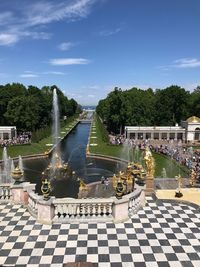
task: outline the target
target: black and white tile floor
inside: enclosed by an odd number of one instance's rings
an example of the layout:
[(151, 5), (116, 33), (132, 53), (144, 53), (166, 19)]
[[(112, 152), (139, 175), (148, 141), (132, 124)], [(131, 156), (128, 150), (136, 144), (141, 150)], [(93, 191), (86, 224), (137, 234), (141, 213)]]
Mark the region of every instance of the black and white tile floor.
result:
[(147, 205), (141, 210), (133, 218), (126, 222), (117, 224), (109, 223), (85, 223), (42, 225), (36, 222), (23, 207), (18, 205), (0, 204), (0, 265), (7, 266), (63, 266), (63, 263), (79, 261), (85, 261), (92, 262), (95, 267), (122, 267), (165, 267), (169, 266), (176, 267), (200, 267), (200, 211), (191, 205), (158, 201), (155, 202), (152, 198), (147, 198)]

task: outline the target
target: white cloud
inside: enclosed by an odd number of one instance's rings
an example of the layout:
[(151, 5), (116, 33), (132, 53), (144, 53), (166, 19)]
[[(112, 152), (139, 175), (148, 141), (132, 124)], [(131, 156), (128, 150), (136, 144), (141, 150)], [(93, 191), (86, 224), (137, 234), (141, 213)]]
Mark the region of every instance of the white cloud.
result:
[(91, 5), (96, 1), (94, 0), (76, 0), (72, 1), (60, 1), (52, 2), (37, 2), (31, 5), (26, 14), (27, 16), (27, 22), (32, 26), (33, 26), (50, 23), (54, 21), (59, 21), (64, 19), (73, 20), (86, 17), (89, 13)]
[(167, 65), (159, 66), (156, 68), (164, 71), (168, 71), (174, 68), (180, 69), (189, 68), (195, 68), (200, 67), (200, 60), (196, 58), (180, 58), (182, 59), (178, 59), (174, 61), (173, 62), (171, 65)]
[(91, 94), (89, 94), (88, 97), (91, 98), (95, 98), (95, 95)]
[(47, 40), (51, 38), (52, 34), (46, 32), (42, 32), (28, 31), (22, 31), (24, 32), (20, 32), (17, 34), (21, 37), (31, 37), (33, 39), (38, 39)]
[(70, 42), (64, 42), (60, 44), (59, 44), (58, 48), (63, 51), (67, 51), (68, 50), (74, 46), (74, 44)]
[(54, 71), (46, 71), (48, 72), (44, 72), (43, 74), (47, 74), (48, 76), (48, 74), (59, 75), (65, 75), (65, 73), (64, 72)]
[(181, 86), (187, 90), (191, 91), (191, 93), (194, 89), (198, 88), (196, 87), (200, 85), (200, 82), (195, 81), (197, 82), (185, 83), (181, 84)]
[(29, 73), (25, 74), (18, 75), (22, 78), (35, 78), (39, 77), (37, 74)]
[(3, 46), (7, 45), (11, 45), (17, 42), (19, 38), (18, 37), (18, 36), (14, 34), (0, 33), (0, 45)]
[(27, 70), (25, 71), (24, 72), (24, 73), (20, 75), (19, 76), (23, 78), (34, 78), (38, 77), (42, 75), (65, 75), (65, 73), (64, 72), (56, 71), (50, 71), (38, 72)]
[(111, 30), (106, 30), (100, 31), (99, 35), (102, 36), (110, 36), (116, 34), (121, 31), (121, 29), (119, 26), (118, 28)]
[(174, 64), (175, 62), (174, 67), (179, 68), (191, 68), (200, 67), (200, 60), (196, 58), (183, 58), (181, 59), (176, 60), (175, 59)]
[(82, 65), (89, 64), (90, 61), (88, 59), (80, 58), (58, 58), (56, 59), (52, 59), (48, 62), (52, 65)]
[(35, 0), (31, 5), (29, 1), (23, 1), (23, 5), (12, 6), (12, 12), (8, 10), (4, 12), (0, 12), (0, 23), (1, 27), (0, 38), (0, 45), (8, 45), (13, 44), (24, 38), (41, 39), (48, 39), (52, 36), (50, 33), (41, 31), (41, 26), (54, 22), (64, 20), (69, 22), (78, 20), (87, 17), (90, 12), (92, 5), (98, 0), (75, 0), (71, 1), (69, 0), (43, 1)]

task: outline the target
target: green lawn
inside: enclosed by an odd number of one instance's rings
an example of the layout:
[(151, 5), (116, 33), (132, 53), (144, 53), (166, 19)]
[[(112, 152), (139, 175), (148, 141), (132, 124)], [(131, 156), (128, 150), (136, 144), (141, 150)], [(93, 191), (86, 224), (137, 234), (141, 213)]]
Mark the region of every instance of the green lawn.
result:
[[(52, 136), (48, 136), (37, 143), (33, 143), (24, 145), (10, 146), (7, 148), (8, 154), (11, 158), (16, 157), (19, 155), (23, 156), (37, 154), (48, 152), (52, 147), (50, 146), (46, 146), (46, 144), (52, 144)], [(78, 116), (79, 115), (75, 116), (74, 116), (68, 119), (65, 124), (61, 127), (60, 132), (66, 132), (64, 133), (60, 133), (61, 138), (63, 138), (70, 130), (74, 125)], [(2, 156), (3, 148), (0, 148), (0, 159), (2, 159)], [(65, 129), (68, 128), (67, 130)]]
[[(90, 153), (101, 154), (103, 155), (116, 157), (128, 160), (135, 161), (140, 161), (143, 165), (142, 157), (142, 153), (140, 150), (136, 151), (127, 147), (125, 147), (121, 145), (119, 146), (111, 145), (103, 141), (102, 125), (95, 115), (94, 118), (93, 122), (91, 126), (91, 132), (90, 137), (89, 144), (94, 143), (98, 144), (96, 145), (98, 146), (89, 146), (89, 149)], [(156, 177), (160, 177), (163, 170), (163, 168), (165, 168), (167, 176), (171, 178), (174, 177), (180, 173), (182, 177), (187, 177), (188, 175), (188, 169), (185, 167), (181, 166), (176, 163), (176, 161), (172, 160), (168, 157), (155, 153), (154, 152), (155, 164), (156, 166), (155, 171), (155, 175)], [(96, 127), (96, 133), (91, 133), (93, 132), (92, 127)], [(94, 139), (93, 138), (94, 136), (98, 137)]]
[(194, 150), (199, 149), (200, 149), (200, 146), (192, 146)]

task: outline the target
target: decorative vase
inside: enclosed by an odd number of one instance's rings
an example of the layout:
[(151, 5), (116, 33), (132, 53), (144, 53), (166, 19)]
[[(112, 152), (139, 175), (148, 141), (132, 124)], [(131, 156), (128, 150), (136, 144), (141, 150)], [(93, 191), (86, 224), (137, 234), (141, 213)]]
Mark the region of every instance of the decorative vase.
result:
[(124, 187), (122, 182), (118, 182), (116, 188), (116, 197), (117, 199), (121, 199), (123, 195), (124, 191)]
[(23, 183), (22, 179), (23, 175), (23, 171), (17, 166), (11, 173), (12, 178), (15, 180), (15, 184), (20, 184), (22, 181)]
[(46, 177), (42, 182), (41, 190), (44, 198), (44, 200), (48, 200), (49, 198), (50, 193), (51, 191), (51, 187), (50, 183)]

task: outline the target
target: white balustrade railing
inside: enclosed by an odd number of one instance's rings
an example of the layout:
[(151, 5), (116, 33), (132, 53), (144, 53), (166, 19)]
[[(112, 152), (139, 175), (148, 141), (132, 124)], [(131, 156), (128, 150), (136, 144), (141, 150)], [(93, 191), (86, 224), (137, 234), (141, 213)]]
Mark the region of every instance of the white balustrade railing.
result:
[(37, 205), (38, 199), (39, 201), (39, 196), (35, 193), (32, 191), (33, 192), (29, 192), (28, 205), (28, 209), (31, 214), (33, 217), (37, 217), (38, 210)]
[(1, 204), (2, 202), (6, 203), (10, 201), (11, 197), (11, 195), (10, 184), (0, 184), (0, 200)]
[[(39, 221), (43, 223), (62, 222), (90, 222), (88, 221), (103, 222), (112, 221), (114, 222), (127, 220), (131, 216), (137, 212), (139, 208), (143, 206), (145, 202), (145, 195), (143, 189), (137, 188), (131, 193), (124, 196), (120, 199), (116, 199), (116, 197), (104, 198), (85, 198), (81, 199), (67, 198), (58, 198), (52, 197), (47, 201), (43, 199), (43, 196), (40, 196), (34, 192), (35, 187), (36, 186), (28, 183), (24, 183), (17, 186), (13, 186), (10, 190), (10, 185), (6, 184), (0, 185), (0, 203), (3, 202), (8, 203), (11, 199), (13, 203), (18, 203), (23, 204), (28, 207), (30, 214)], [(12, 197), (10, 196), (12, 191)]]
[(113, 200), (112, 198), (108, 199), (94, 198), (89, 199), (76, 199), (64, 198), (62, 199), (57, 199), (53, 200), (53, 204), (55, 207), (55, 214), (54, 221), (61, 221), (61, 222), (73, 220), (73, 221), (77, 220), (79, 221), (84, 220), (82, 221), (95, 220), (99, 221), (112, 220), (113, 218)]
[(143, 206), (145, 202), (145, 196), (144, 191), (140, 189), (137, 189), (132, 193), (130, 195), (128, 208), (129, 212), (129, 216), (131, 216), (137, 212), (139, 208)]

